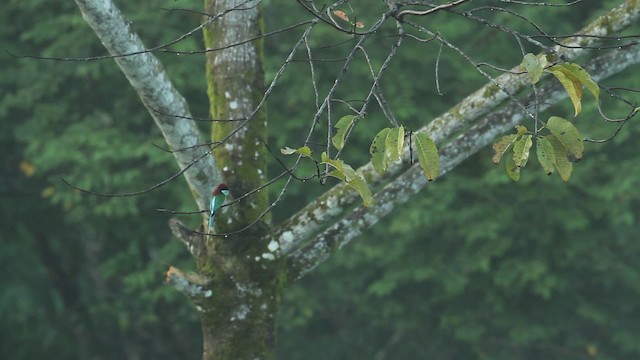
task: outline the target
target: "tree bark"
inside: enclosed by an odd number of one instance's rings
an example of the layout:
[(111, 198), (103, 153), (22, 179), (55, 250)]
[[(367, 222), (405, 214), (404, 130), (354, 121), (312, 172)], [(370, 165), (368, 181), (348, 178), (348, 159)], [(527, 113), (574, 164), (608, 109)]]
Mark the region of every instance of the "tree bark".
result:
[(222, 120), (213, 123), (212, 130), (213, 153), (224, 181), (229, 185), (232, 195), (250, 194), (234, 201), (216, 213), (215, 231), (227, 233), (245, 229), (241, 233), (224, 236), (208, 236), (205, 242), (205, 252), (198, 261), (200, 274), (213, 279), (213, 296), (205, 299), (199, 305), (202, 322), (204, 348), (203, 359), (273, 359), (275, 355), (275, 320), (280, 300), (282, 262), (276, 259), (266, 240), (261, 239), (269, 225), (268, 204), (267, 191), (250, 192), (264, 185), (266, 177), (266, 150), (262, 142), (266, 137), (266, 113), (261, 101), (265, 90), (262, 60), (262, 40), (246, 41), (260, 36), (263, 32), (259, 1), (221, 0), (205, 0), (205, 11), (209, 16), (204, 19), (207, 24), (204, 29), (207, 62), (206, 69), (211, 118)]

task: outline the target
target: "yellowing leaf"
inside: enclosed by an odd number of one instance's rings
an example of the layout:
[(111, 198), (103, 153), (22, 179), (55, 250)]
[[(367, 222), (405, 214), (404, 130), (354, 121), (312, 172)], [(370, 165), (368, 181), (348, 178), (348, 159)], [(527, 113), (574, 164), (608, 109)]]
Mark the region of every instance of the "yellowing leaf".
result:
[(384, 128), (375, 136), (370, 148), (371, 161), (374, 168), (377, 172), (382, 174), (385, 173), (388, 167), (388, 162), (386, 156), (385, 145), (385, 141), (388, 134), (391, 129), (387, 128)]
[(297, 149), (293, 149), (288, 147), (283, 148), (280, 150), (282, 154), (286, 155), (297, 154), (307, 157), (311, 157), (311, 150), (308, 146), (304, 146)]
[(515, 165), (519, 167), (525, 167), (529, 157), (530, 149), (533, 143), (532, 140), (532, 135), (525, 135), (516, 140), (513, 146), (513, 155), (512, 157)]
[(34, 175), (35, 171), (35, 166), (31, 163), (27, 161), (24, 160), (19, 163), (19, 168), (20, 170), (25, 176), (30, 177)]
[(404, 130), (403, 126), (399, 126), (398, 128), (390, 129), (385, 141), (385, 151), (388, 162), (397, 161), (401, 159), (404, 142)]
[(563, 181), (567, 182), (570, 178), (572, 171), (573, 166), (572, 162), (568, 160), (567, 154), (567, 150), (559, 140), (553, 135), (548, 135), (544, 137), (550, 142), (553, 147), (556, 161), (555, 166), (557, 170)]
[(566, 69), (565, 74), (568, 72), (572, 74), (576, 79), (589, 90), (596, 100), (599, 98), (600, 90), (598, 84), (591, 78), (590, 74), (579, 65), (574, 63), (566, 63), (559, 65), (564, 69)]
[(517, 131), (517, 135), (519, 136), (524, 134), (528, 131), (526, 127), (521, 125), (516, 125), (515, 127)]
[(524, 57), (521, 65), (527, 72), (529, 76), (531, 84), (535, 84), (539, 81), (542, 74), (543, 70), (548, 64), (546, 57), (546, 55), (537, 56), (531, 53), (527, 53)]
[(492, 160), (495, 164), (499, 164), (502, 157), (507, 151), (515, 141), (519, 135), (514, 134), (510, 134), (502, 137), (498, 142), (493, 144), (493, 148), (495, 152), (494, 156), (493, 156)]
[(55, 187), (50, 186), (45, 188), (41, 191), (41, 197), (46, 198), (47, 198), (53, 195), (55, 191), (54, 188)]
[(432, 139), (427, 135), (423, 133), (416, 133), (415, 135), (416, 147), (418, 151), (418, 155), (419, 163), (423, 170), (424, 174), (428, 181), (434, 180), (439, 174), (440, 158), (436, 146)]
[(517, 182), (520, 178), (520, 172), (521, 168), (516, 165), (514, 161), (513, 157), (507, 157), (507, 159), (505, 163), (506, 169), (506, 171), (509, 177), (513, 180)]
[(573, 155), (578, 160), (582, 159), (584, 147), (583, 137), (575, 126), (571, 122), (559, 117), (551, 116), (547, 122), (546, 126), (555, 137), (559, 140), (569, 153)]
[(582, 85), (578, 78), (573, 75), (563, 67), (557, 65), (548, 69), (560, 82), (564, 88), (571, 100), (575, 110), (574, 116), (577, 116), (581, 111)]
[(536, 138), (536, 146), (537, 158), (544, 170), (547, 175), (551, 175), (554, 170), (556, 162), (554, 149), (552, 145), (547, 138)]
[(357, 116), (352, 115), (348, 115), (341, 118), (335, 125), (338, 130), (336, 134), (332, 139), (332, 143), (336, 149), (340, 150), (344, 147), (346, 135), (353, 124)]

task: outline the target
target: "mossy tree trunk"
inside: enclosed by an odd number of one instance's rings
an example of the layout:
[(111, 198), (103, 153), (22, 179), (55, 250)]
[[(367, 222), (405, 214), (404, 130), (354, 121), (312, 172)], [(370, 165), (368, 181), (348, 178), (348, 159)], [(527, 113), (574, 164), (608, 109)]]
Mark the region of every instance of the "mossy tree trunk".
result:
[[(279, 275), (282, 263), (275, 260), (262, 239), (269, 226), (269, 217), (260, 217), (268, 207), (267, 191), (261, 191), (242, 198), (231, 206), (223, 208), (216, 216), (216, 233), (230, 233), (248, 227), (245, 231), (225, 236), (208, 236), (198, 262), (200, 274), (212, 280), (213, 295), (199, 303), (203, 330), (204, 352), (203, 359), (274, 359), (275, 339), (275, 320), (280, 297)], [(262, 40), (242, 42), (262, 34), (261, 6), (253, 2), (230, 0), (205, 0), (205, 12), (213, 17), (228, 12), (208, 23), (204, 30), (206, 48), (208, 49), (206, 70), (210, 103), (210, 114), (213, 119), (230, 120), (212, 123), (213, 154), (219, 171), (231, 190), (230, 200), (234, 202), (234, 195), (247, 194), (263, 185), (266, 178), (266, 151), (260, 139), (266, 139), (266, 111), (259, 107), (264, 91), (262, 60)]]

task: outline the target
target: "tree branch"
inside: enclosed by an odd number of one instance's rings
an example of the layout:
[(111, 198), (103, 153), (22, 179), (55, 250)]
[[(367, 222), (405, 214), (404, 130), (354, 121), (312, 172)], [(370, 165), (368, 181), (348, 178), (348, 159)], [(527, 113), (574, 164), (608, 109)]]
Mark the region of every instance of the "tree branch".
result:
[[(344, 183), (340, 183), (303, 208), (283, 223), (267, 236), (269, 241), (277, 241), (283, 254), (290, 253), (339, 217), (343, 212), (357, 203), (360, 199), (357, 193)], [(518, 93), (529, 85), (527, 77), (519, 74), (506, 73), (474, 92), (448, 111), (417, 131), (427, 133), (437, 143), (441, 143), (448, 138), (468, 127), (475, 121), (488, 113), (497, 106), (509, 99), (508, 95), (499, 89), (496, 83), (503, 89), (512, 94)], [(627, 27), (640, 16), (640, 5), (635, 1), (628, 0), (624, 3), (598, 18), (577, 33), (584, 35), (607, 36), (620, 31)], [(562, 44), (569, 47), (555, 46), (552, 51), (568, 60), (583, 54), (586, 50), (578, 47), (592, 45), (599, 40), (595, 37), (578, 37), (566, 39)], [(402, 171), (405, 167), (400, 163), (390, 166), (386, 175), (377, 174), (370, 162), (358, 169), (372, 188), (379, 187)], [(409, 159), (409, 149), (405, 146), (404, 158)], [(512, 72), (521, 73), (517, 67)]]
[(198, 308), (198, 310), (203, 311), (199, 306), (205, 299), (209, 298), (213, 295), (213, 291), (209, 288), (212, 283), (212, 280), (200, 274), (192, 273), (186, 273), (172, 266), (171, 265), (165, 274), (165, 282), (175, 287), (179, 291), (189, 298)]
[[(411, 167), (391, 183), (375, 194), (376, 204), (367, 208), (360, 206), (351, 211), (348, 215), (290, 254), (287, 259), (290, 271), (288, 277), (291, 282), (299, 279), (329, 257), (331, 253), (340, 248), (362, 233), (367, 228), (375, 224), (383, 217), (391, 213), (396, 206), (406, 202), (428, 183), (424, 176), (421, 168), (417, 164)], [(492, 113), (473, 125), (469, 129), (442, 148), (440, 152), (441, 175), (449, 171), (492, 141), (500, 134), (511, 129), (525, 118), (520, 107), (513, 102)], [(586, 68), (595, 80), (601, 80), (622, 71), (632, 65), (640, 62), (640, 46), (627, 51), (614, 51), (596, 58)], [(541, 111), (567, 97), (566, 93), (557, 82), (549, 82), (540, 88), (537, 95), (545, 98), (545, 102), (539, 105)], [(536, 96), (532, 93), (522, 102), (526, 105), (536, 104)]]
[(176, 218), (171, 218), (169, 221), (169, 226), (173, 235), (177, 237), (187, 248), (190, 253), (197, 259), (205, 252), (205, 243), (204, 236), (200, 233), (189, 230), (189, 228)]
[[(193, 147), (188, 150), (173, 153), (179, 166), (182, 170), (195, 159), (210, 150), (192, 146), (203, 143), (194, 121), (190, 119), (191, 115), (185, 100), (172, 84), (158, 59), (150, 53), (143, 53), (135, 55), (116, 57), (115, 61), (139, 96), (163, 134), (166, 141), (172, 150)], [(83, 17), (93, 30), (111, 55), (129, 54), (142, 51), (146, 48), (137, 34), (131, 29), (130, 24), (111, 0), (75, 0)], [(207, 199), (214, 183), (219, 182), (220, 174), (215, 170), (213, 157), (207, 156), (187, 170), (184, 175), (199, 209), (207, 208)]]

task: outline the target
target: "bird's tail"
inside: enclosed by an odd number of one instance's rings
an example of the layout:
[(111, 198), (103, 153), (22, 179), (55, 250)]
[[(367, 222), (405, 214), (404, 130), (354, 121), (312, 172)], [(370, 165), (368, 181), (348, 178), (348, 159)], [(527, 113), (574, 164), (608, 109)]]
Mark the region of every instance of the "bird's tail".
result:
[(214, 226), (214, 214), (213, 211), (210, 215), (208, 225), (209, 228), (213, 228)]

